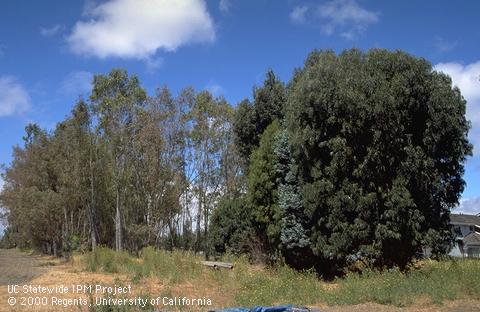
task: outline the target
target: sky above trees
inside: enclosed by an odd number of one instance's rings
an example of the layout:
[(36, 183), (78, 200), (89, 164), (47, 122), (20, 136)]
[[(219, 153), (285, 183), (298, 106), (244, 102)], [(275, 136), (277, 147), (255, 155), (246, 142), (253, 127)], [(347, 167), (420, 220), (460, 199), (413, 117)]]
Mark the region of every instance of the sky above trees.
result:
[(137, 74), (148, 91), (167, 84), (175, 93), (189, 84), (198, 90), (207, 89), (216, 95), (224, 95), (229, 102), (235, 105), (246, 97), (251, 97), (252, 85), (261, 83), (268, 68), (272, 68), (282, 80), (287, 81), (295, 68), (301, 66), (307, 53), (313, 49), (332, 49), (338, 52), (346, 48), (356, 47), (365, 50), (375, 47), (404, 50), (417, 56), (424, 57), (438, 69), (451, 75), (454, 82), (461, 90), (467, 102), (467, 117), (473, 123), (469, 138), (474, 145), (474, 156), (467, 161), (465, 178), (467, 185), (462, 197), (461, 210), (465, 212), (480, 212), (480, 120), (480, 59), (478, 54), (480, 38), (478, 15), (480, 4), (474, 1), (459, 4), (446, 1), (414, 1), (382, 2), (345, 0), (321, 1), (287, 0), (283, 1), (195, 0), (171, 1), (130, 0), (84, 1), (46, 1), (36, 2), (21, 0), (2, 2), (0, 13), (0, 138), (0, 163), (11, 162), (12, 145), (21, 143), (25, 125), (33, 121), (50, 130), (66, 116), (79, 96), (88, 96), (93, 75), (108, 72), (114, 67), (121, 67)]

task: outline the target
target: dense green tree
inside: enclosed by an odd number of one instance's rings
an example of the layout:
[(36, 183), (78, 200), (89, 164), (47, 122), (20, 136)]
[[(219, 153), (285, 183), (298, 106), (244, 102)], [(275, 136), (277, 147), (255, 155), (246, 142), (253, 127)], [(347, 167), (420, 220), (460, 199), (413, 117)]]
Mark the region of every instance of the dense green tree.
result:
[(468, 123), (465, 118), (465, 101), (457, 88), (453, 88), (450, 78), (441, 73), (435, 72), (427, 61), (401, 52), (373, 49), (366, 53), (356, 50), (348, 50), (337, 56), (332, 51), (315, 51), (309, 55), (303, 68), (297, 71), (290, 85), (285, 121), (289, 132), (293, 158), (298, 167), (298, 181), (302, 186), (303, 212), (308, 222), (312, 251), (321, 259), (326, 259), (338, 267), (360, 259), (368, 259), (379, 265), (405, 265), (423, 245), (432, 246), (435, 251), (445, 251), (451, 238), (448, 224), (449, 212), (457, 203), (464, 186), (463, 175), (465, 157), (471, 153), (471, 145), (467, 142)]
[(241, 253), (251, 252), (254, 228), (252, 223), (251, 208), (243, 197), (237, 198), (230, 198), (224, 197), (219, 202), (217, 207), (213, 212), (211, 218), (211, 222), (209, 234), (209, 238), (211, 246), (217, 253), (224, 253), (228, 251), (238, 254)]
[(252, 211), (253, 220), (255, 227), (256, 235), (260, 242), (264, 253), (274, 256), (279, 247), (280, 241), (280, 237), (282, 213), (278, 204), (279, 193), (278, 192), (278, 184), (280, 175), (277, 171), (277, 165), (276, 156), (274, 152), (276, 136), (279, 130), (279, 124), (278, 120), (274, 120), (266, 129), (261, 137), (259, 147), (252, 152), (248, 178), (248, 190), (247, 199)]
[(278, 206), (280, 210), (279, 214), (281, 218), (273, 221), (279, 226), (280, 240), (279, 246), (285, 259), (289, 263), (295, 266), (302, 267), (312, 266), (313, 260), (310, 248), (310, 241), (308, 225), (308, 219), (304, 212), (303, 197), (300, 182), (298, 178), (298, 167), (292, 155), (292, 148), (288, 131), (282, 129), (277, 133), (273, 152), (275, 156), (275, 167), (277, 179)]
[(272, 70), (266, 72), (266, 77), (261, 87), (255, 87), (253, 91), (255, 114), (255, 125), (258, 138), (271, 123), (274, 119), (282, 119), (283, 115), (283, 109), (286, 99), (286, 92), (284, 84), (277, 77)]
[(244, 161), (244, 167), (248, 167), (248, 161), (253, 148), (255, 147), (256, 142), (255, 142), (257, 134), (255, 124), (255, 112), (253, 106), (247, 98), (238, 104), (236, 109), (234, 122), (233, 124), (235, 137), (234, 140), (238, 150)]
[(239, 152), (245, 161), (245, 164), (248, 168), (248, 161), (252, 152), (259, 144), (261, 135), (274, 119), (283, 119), (283, 110), (286, 100), (286, 90), (284, 85), (273, 72), (272, 70), (269, 70), (261, 87), (254, 87), (253, 92), (253, 103), (247, 100), (242, 101), (238, 106), (234, 122), (235, 141), (238, 147)]

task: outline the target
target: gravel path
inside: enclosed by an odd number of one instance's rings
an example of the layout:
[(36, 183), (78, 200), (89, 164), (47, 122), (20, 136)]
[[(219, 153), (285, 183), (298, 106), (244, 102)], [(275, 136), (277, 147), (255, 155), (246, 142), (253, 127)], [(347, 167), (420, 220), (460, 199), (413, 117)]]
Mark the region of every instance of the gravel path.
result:
[(21, 284), (31, 280), (46, 271), (46, 268), (41, 266), (41, 262), (33, 256), (30, 256), (15, 249), (0, 249), (0, 285), (17, 284)]

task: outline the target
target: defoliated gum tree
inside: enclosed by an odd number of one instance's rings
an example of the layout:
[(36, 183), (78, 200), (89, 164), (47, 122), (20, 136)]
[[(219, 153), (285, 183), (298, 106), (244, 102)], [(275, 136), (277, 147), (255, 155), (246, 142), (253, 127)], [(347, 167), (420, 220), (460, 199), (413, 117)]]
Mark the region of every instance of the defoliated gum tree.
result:
[(110, 158), (109, 164), (113, 181), (112, 189), (114, 190), (115, 206), (115, 242), (116, 250), (123, 250), (122, 225), (122, 208), (128, 183), (129, 169), (131, 164), (130, 160), (133, 153), (131, 139), (133, 136), (135, 121), (138, 116), (139, 110), (143, 108), (146, 100), (146, 92), (140, 85), (138, 78), (134, 76), (129, 77), (126, 71), (122, 70), (113, 70), (107, 75), (98, 75), (94, 77), (92, 93), (90, 99), (92, 103), (94, 112), (98, 115), (98, 125), (97, 130), (99, 134), (103, 139), (106, 153)]

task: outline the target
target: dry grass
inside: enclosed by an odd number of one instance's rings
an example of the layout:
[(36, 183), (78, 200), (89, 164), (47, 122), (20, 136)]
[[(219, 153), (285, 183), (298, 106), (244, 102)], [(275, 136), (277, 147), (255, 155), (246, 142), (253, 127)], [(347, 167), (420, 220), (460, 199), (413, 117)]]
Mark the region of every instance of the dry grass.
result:
[(105, 264), (96, 263), (110, 270), (112, 262), (116, 263), (113, 271), (126, 272), (134, 279), (139, 279), (141, 284), (144, 277), (156, 277), (162, 280), (170, 293), (175, 295), (200, 296), (209, 296), (217, 307), (286, 304), (311, 305), (326, 304), (331, 306), (340, 305), (353, 305), (371, 302), (400, 307), (406, 307), (414, 305), (439, 306), (445, 302), (455, 300), (480, 300), (480, 261), (468, 259), (461, 260), (427, 261), (415, 263), (409, 273), (400, 272), (397, 268), (384, 271), (364, 270), (362, 274), (352, 273), (340, 279), (328, 283), (318, 279), (314, 272), (298, 272), (285, 266), (279, 266), (275, 268), (266, 268), (249, 264), (245, 258), (234, 259), (235, 267), (234, 271), (222, 270), (212, 270), (199, 265), (200, 259), (189, 253), (156, 251), (150, 248), (144, 250), (140, 261), (127, 260), (128, 256), (107, 250), (99, 250), (97, 259), (108, 259)]
[[(318, 279), (313, 272), (297, 272), (286, 267), (266, 268), (249, 264), (245, 258), (236, 258), (234, 270), (214, 270), (199, 264), (200, 259), (189, 253), (156, 251), (152, 249), (145, 249), (140, 259), (106, 249), (98, 249), (97, 254), (75, 255), (68, 263), (62, 260), (45, 257), (36, 260), (43, 271), (41, 275), (34, 277), (29, 283), (36, 285), (48, 286), (69, 285), (73, 284), (132, 285), (132, 293), (128, 297), (139, 296), (151, 298), (166, 297), (209, 298), (214, 304), (210, 307), (195, 306), (191, 307), (182, 306), (168, 307), (168, 311), (205, 311), (209, 308), (236, 306), (268, 305), (289, 303), (319, 307), (323, 311), (477, 311), (480, 304), (480, 261), (428, 261), (421, 263), (418, 268), (407, 274), (394, 270), (384, 272), (366, 271), (361, 275), (349, 274), (344, 278), (328, 283)], [(11, 307), (0, 303), (0, 311), (88, 311), (85, 306), (82, 310), (77, 307), (51, 309), (53, 306), (27, 308)], [(109, 307), (96, 308), (89, 311), (132, 311), (128, 309)], [(6, 302), (8, 295), (5, 288), (0, 288), (0, 302)], [(62, 298), (74, 298), (79, 295), (67, 294)], [(88, 294), (80, 297), (88, 299)], [(164, 305), (156, 307), (164, 310)], [(49, 264), (41, 266), (41, 262)]]

